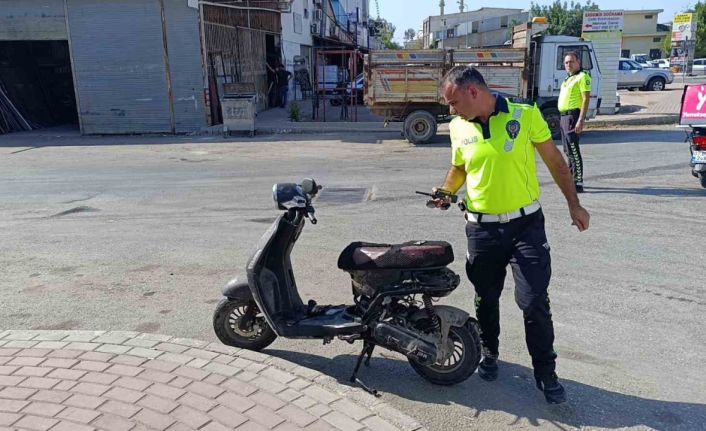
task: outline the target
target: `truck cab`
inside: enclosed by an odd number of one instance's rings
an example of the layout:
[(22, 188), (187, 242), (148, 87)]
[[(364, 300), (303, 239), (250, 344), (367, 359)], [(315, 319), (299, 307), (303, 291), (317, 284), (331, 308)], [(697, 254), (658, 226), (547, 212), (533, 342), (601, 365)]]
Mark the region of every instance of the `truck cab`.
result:
[(578, 38), (569, 36), (540, 36), (533, 42), (535, 46), (530, 50), (536, 54), (531, 60), (531, 67), (535, 69), (534, 88), (530, 90), (535, 101), (542, 111), (554, 135), (559, 129), (559, 112), (557, 108), (557, 103), (562, 83), (567, 76), (563, 62), (565, 55), (570, 52), (576, 52), (581, 60), (582, 68), (590, 74), (592, 79), (592, 87), (587, 118), (594, 118), (600, 105), (601, 74), (596, 56), (590, 41), (584, 41)]

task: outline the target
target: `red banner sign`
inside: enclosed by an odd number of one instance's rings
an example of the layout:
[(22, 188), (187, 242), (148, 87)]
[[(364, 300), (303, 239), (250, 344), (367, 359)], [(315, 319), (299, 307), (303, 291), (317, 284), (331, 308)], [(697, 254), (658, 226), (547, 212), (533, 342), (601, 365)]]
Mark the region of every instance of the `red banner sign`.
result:
[(680, 125), (706, 125), (706, 85), (687, 85), (684, 90), (680, 115)]

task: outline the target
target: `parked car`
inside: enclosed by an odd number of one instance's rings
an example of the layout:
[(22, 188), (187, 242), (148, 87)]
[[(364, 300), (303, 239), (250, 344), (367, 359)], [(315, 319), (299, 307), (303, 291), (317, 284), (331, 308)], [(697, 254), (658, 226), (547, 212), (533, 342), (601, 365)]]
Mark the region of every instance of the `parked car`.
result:
[(650, 61), (650, 62), (653, 68), (654, 67), (662, 69), (670, 69), (670, 63), (669, 59), (658, 59)]
[(646, 54), (634, 54), (630, 56), (630, 60), (634, 61), (644, 67), (644, 68), (651, 67), (650, 63), (650, 59), (648, 55)]
[(700, 59), (695, 59), (693, 64), (692, 73), (695, 75), (702, 75), (706, 74), (706, 58), (698, 58)]
[(673, 74), (668, 70), (653, 68), (644, 68), (634, 61), (622, 57), (619, 62), (618, 89), (626, 89), (631, 90), (642, 89), (652, 91), (661, 91), (665, 89), (666, 85), (673, 82), (674, 78)]

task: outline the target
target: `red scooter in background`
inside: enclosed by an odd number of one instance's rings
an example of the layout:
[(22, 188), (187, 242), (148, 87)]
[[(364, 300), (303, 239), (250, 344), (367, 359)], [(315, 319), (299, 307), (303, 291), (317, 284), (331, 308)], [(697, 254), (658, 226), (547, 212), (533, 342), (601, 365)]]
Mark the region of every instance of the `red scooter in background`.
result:
[(692, 171), (692, 175), (699, 178), (702, 187), (706, 188), (706, 85), (688, 85), (684, 88), (680, 113), (680, 126), (688, 128), (686, 141), (690, 144), (691, 157), (690, 164)]

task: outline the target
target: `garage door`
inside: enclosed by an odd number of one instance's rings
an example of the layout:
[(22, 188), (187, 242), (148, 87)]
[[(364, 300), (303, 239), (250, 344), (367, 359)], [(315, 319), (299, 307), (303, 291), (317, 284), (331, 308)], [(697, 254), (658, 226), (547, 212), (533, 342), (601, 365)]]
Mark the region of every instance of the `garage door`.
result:
[(67, 40), (67, 34), (63, 0), (1, 0), (0, 5), (0, 41), (48, 40)]
[(163, 28), (161, 2), (157, 0), (67, 0), (68, 24), (82, 132), (88, 134), (183, 132), (198, 129), (205, 121), (202, 99), (202, 78), (198, 29), (198, 11), (187, 6), (186, 0), (165, 0), (166, 30), (170, 70), (173, 83), (170, 94)]

